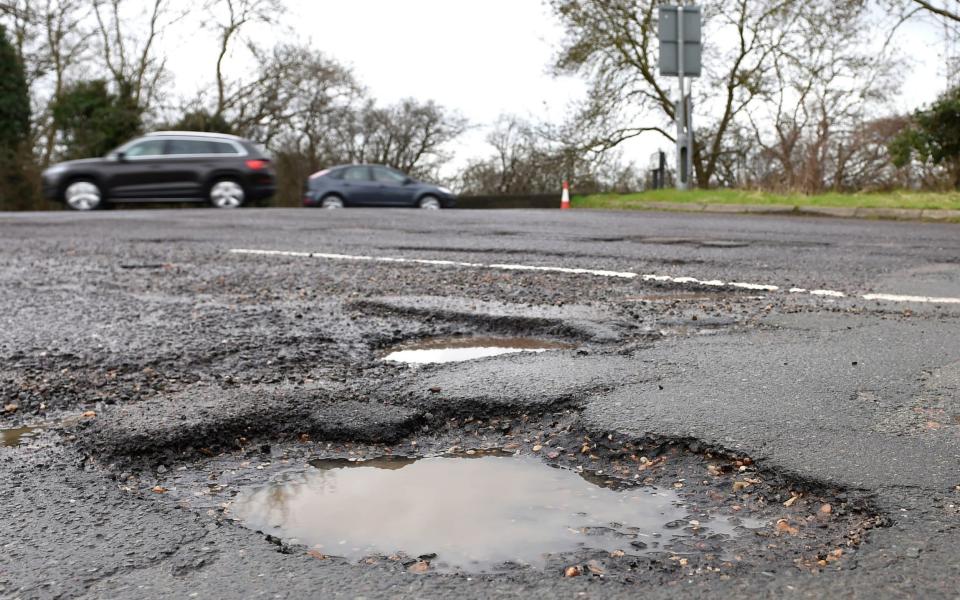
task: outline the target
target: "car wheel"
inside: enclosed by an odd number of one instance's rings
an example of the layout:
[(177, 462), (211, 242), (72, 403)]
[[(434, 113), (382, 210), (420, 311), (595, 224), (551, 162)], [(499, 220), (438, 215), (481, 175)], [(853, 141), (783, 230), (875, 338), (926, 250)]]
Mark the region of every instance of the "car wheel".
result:
[(237, 181), (230, 179), (226, 179), (218, 181), (211, 186), (209, 193), (210, 204), (217, 208), (238, 208), (243, 205), (245, 198), (245, 192), (242, 186)]
[(322, 202), (322, 208), (327, 209), (340, 209), (344, 208), (344, 204), (342, 199), (338, 197), (334, 196), (329, 196), (324, 198)]
[(419, 202), (419, 207), (422, 209), (433, 210), (437, 210), (441, 209), (441, 205), (440, 201), (436, 198), (432, 196), (424, 196)]
[(103, 195), (98, 185), (94, 182), (90, 180), (78, 180), (69, 184), (64, 191), (64, 199), (68, 207), (73, 210), (82, 211), (88, 211), (98, 209), (103, 203)]

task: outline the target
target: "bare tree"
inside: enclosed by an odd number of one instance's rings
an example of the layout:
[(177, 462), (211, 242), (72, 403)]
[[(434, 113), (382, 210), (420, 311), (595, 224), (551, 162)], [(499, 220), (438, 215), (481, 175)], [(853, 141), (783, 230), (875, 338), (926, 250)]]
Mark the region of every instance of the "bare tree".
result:
[(413, 99), (405, 99), (395, 105), (384, 108), (376, 108), (369, 104), (361, 117), (368, 122), (367, 134), (364, 140), (363, 154), (365, 160), (391, 166), (418, 176), (434, 175), (437, 169), (451, 157), (443, 151), (445, 145), (462, 134), (466, 127), (466, 120), (431, 101), (419, 102)]
[[(597, 130), (593, 147), (600, 152), (647, 131), (659, 132), (670, 141), (669, 122), (674, 119), (675, 108), (669, 80), (660, 79), (657, 69), (656, 13), (661, 2), (657, 0), (611, 0), (603, 2), (581, 2), (577, 0), (551, 0), (551, 4), (568, 31), (567, 42), (556, 63), (557, 72), (586, 74), (592, 81), (590, 100), (583, 106), (579, 119)], [(782, 37), (790, 30), (807, 5), (797, 0), (708, 0), (703, 3), (708, 50), (705, 54), (705, 72), (695, 87), (694, 106), (697, 115), (717, 115), (706, 121), (698, 119), (693, 158), (697, 181), (702, 187), (713, 183), (720, 163), (726, 150), (725, 144), (737, 118), (755, 102), (767, 81), (772, 55), (777, 52)], [(709, 44), (711, 32), (733, 40), (727, 47)]]
[(642, 186), (641, 178), (632, 165), (623, 165), (615, 150), (594, 158), (579, 152), (575, 146), (557, 142), (542, 133), (549, 128), (512, 115), (504, 115), (497, 120), (486, 139), (493, 151), (489, 157), (470, 161), (455, 185), (465, 194), (497, 195), (558, 193), (563, 180), (571, 180), (577, 191), (583, 193), (606, 191), (635, 191)]
[(769, 187), (816, 194), (828, 188), (841, 189), (846, 185), (849, 163), (860, 153), (854, 138), (883, 106), (890, 90), (897, 87), (895, 75), (897, 63), (885, 51), (863, 44), (850, 44), (849, 39), (865, 39), (872, 24), (866, 11), (858, 3), (809, 2), (792, 29), (780, 41), (780, 48), (771, 58), (770, 84), (762, 90), (759, 105), (746, 115), (759, 158), (766, 159), (766, 168), (754, 174), (755, 180)]
[(223, 117), (229, 108), (239, 100), (236, 96), (243, 88), (242, 84), (228, 82), (224, 72), (225, 62), (235, 43), (243, 41), (242, 36), (244, 29), (253, 24), (274, 24), (286, 10), (281, 0), (209, 0), (206, 5), (206, 9), (211, 18), (211, 24), (219, 37), (219, 49), (216, 62), (215, 71), (217, 94), (216, 103), (211, 113), (214, 118)]
[[(86, 57), (88, 43), (95, 33), (84, 24), (89, 14), (89, 5), (78, 0), (47, 0), (43, 16), (49, 76), (52, 80), (51, 98), (55, 100), (61, 97), (69, 76)], [(41, 114), (43, 147), (41, 159), (41, 164), (46, 165), (51, 161), (58, 134), (55, 123), (47, 109)]]
[(91, 14), (90, 4), (82, 0), (17, 0), (3, 6), (0, 14), (10, 20), (18, 53), (26, 69), (33, 107), (32, 134), (38, 161), (42, 167), (50, 162), (55, 150), (58, 132), (50, 114), (49, 105), (62, 95), (65, 85), (72, 79), (78, 77), (83, 64), (90, 58), (88, 47), (94, 31), (89, 22)]
[(224, 117), (235, 133), (262, 143), (272, 151), (276, 160), (280, 184), (277, 194), (278, 202), (283, 205), (298, 204), (302, 185), (308, 175), (330, 160), (330, 140), (345, 114), (350, 115), (362, 99), (362, 90), (349, 70), (325, 55), (306, 46), (289, 44), (266, 50), (254, 49), (258, 68), (253, 78), (238, 86), (224, 107)]
[(294, 144), (309, 155), (315, 155), (320, 147), (331, 117), (344, 108), (353, 105), (361, 95), (361, 90), (350, 71), (331, 58), (304, 45), (284, 44), (267, 51), (256, 50), (258, 68), (256, 77), (237, 89), (234, 100), (226, 106), (228, 119), (240, 134), (257, 140), (269, 146)]
[[(92, 6), (97, 26), (103, 63), (119, 93), (128, 96), (138, 106), (147, 111), (152, 108), (160, 90), (161, 81), (165, 73), (166, 58), (157, 51), (157, 43), (169, 26), (184, 16), (184, 12), (173, 12), (169, 0), (145, 0), (135, 3), (128, 0), (93, 0)], [(136, 19), (129, 18), (129, 11), (143, 9)]]
[(960, 22), (960, 0), (942, 0), (938, 2), (930, 0), (912, 0), (912, 3), (923, 10), (948, 20), (956, 22)]
[(409, 98), (391, 106), (378, 107), (373, 99), (365, 99), (361, 105), (345, 107), (331, 122), (332, 129), (327, 132), (327, 154), (329, 162), (369, 162), (389, 165), (419, 177), (433, 177), (450, 158), (445, 146), (464, 132), (467, 122), (460, 116), (430, 101), (422, 103)]

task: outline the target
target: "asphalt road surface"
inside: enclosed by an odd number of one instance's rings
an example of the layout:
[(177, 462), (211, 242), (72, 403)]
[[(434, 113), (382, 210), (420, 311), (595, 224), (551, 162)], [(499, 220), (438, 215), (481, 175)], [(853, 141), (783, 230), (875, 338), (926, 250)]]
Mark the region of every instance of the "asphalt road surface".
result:
[[(826, 219), (574, 211), (194, 210), (0, 215), (0, 511), (0, 598), (400, 598), (959, 597), (960, 560), (960, 227), (949, 225)], [(424, 559), (396, 554), (351, 561), (243, 526), (229, 511), (236, 491), (273, 481), (318, 457), (429, 456), (450, 448), (506, 449), (591, 474), (615, 487), (639, 483), (670, 486), (701, 511), (748, 511), (763, 525), (746, 538), (703, 540), (687, 549), (637, 555), (584, 551), (552, 558), (543, 569), (509, 564), (494, 574), (441, 574)], [(382, 361), (389, 348), (423, 337), (531, 336), (569, 343), (574, 348), (417, 367)]]

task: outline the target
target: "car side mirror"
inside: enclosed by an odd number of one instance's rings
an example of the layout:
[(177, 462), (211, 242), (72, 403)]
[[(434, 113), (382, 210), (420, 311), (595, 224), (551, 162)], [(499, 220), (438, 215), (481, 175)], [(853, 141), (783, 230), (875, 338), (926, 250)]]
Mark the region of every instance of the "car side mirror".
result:
[(403, 185), (408, 185), (414, 182), (414, 179), (409, 177), (406, 177), (403, 181)]
[(126, 162), (126, 154), (123, 152), (117, 152), (116, 155), (116, 160), (119, 162)]

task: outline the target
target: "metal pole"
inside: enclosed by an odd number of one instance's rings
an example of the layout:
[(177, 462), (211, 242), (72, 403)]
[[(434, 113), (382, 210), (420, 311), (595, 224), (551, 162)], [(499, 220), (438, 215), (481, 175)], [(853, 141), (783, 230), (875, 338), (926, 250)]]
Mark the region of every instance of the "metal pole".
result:
[[(688, 187), (692, 181), (693, 175), (693, 157), (692, 157), (694, 141), (694, 130), (692, 113), (693, 109), (690, 90), (688, 90), (685, 105), (686, 127), (685, 138), (686, 150), (686, 157), (687, 163), (686, 168)], [(688, 87), (692, 89), (692, 80)]]
[(677, 130), (677, 179), (676, 186), (678, 190), (686, 190), (688, 177), (687, 168), (687, 157), (684, 152), (686, 144), (686, 104), (685, 97), (683, 36), (683, 5), (677, 6), (678, 56), (679, 100), (676, 112)]

